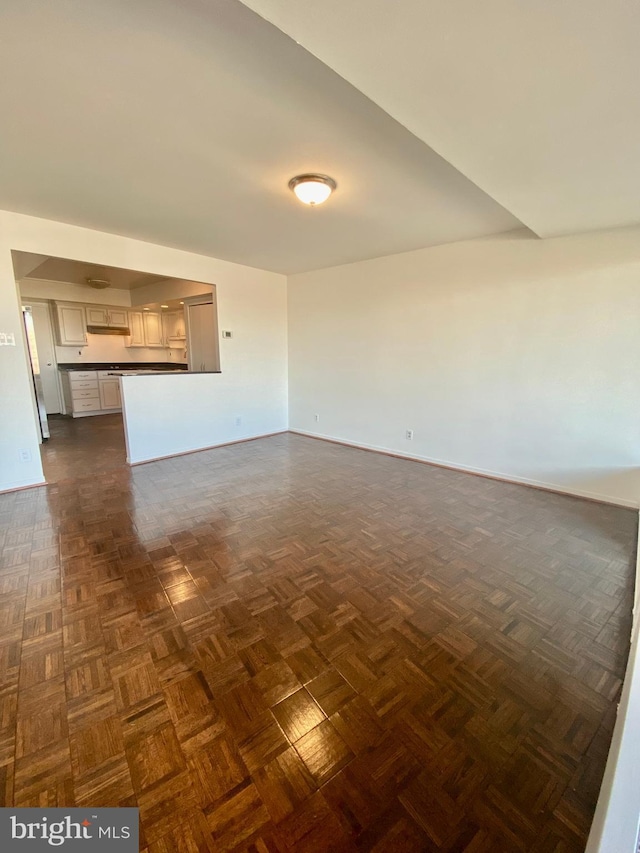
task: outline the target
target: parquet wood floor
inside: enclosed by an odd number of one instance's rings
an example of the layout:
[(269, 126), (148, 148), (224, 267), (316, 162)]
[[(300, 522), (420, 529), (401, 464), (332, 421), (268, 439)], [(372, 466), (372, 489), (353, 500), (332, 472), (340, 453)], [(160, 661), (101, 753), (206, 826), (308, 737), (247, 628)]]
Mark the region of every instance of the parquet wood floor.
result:
[(399, 851), (574, 853), (583, 850), (604, 768), (628, 649), (636, 513), (295, 436), (283, 435), (128, 469), (119, 467), (0, 497), (0, 792), (5, 805), (138, 805), (145, 853)]
[(111, 470), (124, 467), (126, 463), (126, 450), (122, 415), (118, 413), (108, 414), (74, 419), (68, 416), (50, 415), (48, 419), (51, 438), (41, 444), (41, 456), (46, 483), (55, 483), (67, 479), (98, 474)]

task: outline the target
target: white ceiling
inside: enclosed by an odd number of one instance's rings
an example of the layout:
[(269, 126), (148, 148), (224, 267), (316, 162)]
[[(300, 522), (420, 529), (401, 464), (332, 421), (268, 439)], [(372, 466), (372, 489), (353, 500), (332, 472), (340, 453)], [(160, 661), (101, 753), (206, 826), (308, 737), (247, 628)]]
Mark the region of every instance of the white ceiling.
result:
[(263, 15), (354, 85), (539, 235), (550, 236), (640, 223), (640, 4), (631, 0), (482, 0), (347, 0), (244, 0), (245, 4)]
[[(520, 222), (328, 67), (236, 0), (60, 0), (2, 0), (0, 13), (3, 47), (0, 56), (0, 207), (119, 233), (280, 272), (305, 270), (521, 228)], [(307, 170), (328, 173), (338, 181), (338, 191), (323, 208), (301, 206), (286, 186), (290, 177)]]
[(90, 287), (87, 283), (87, 279), (97, 279), (109, 281), (111, 289), (132, 290), (162, 281), (167, 281), (166, 276), (159, 276), (126, 269), (100, 265), (60, 258), (21, 252), (13, 252), (15, 275), (18, 280), (27, 281), (31, 279), (75, 284)]
[[(0, 58), (0, 207), (127, 235), (280, 272), (295, 272), (528, 227), (540, 237), (640, 223), (640, 121), (639, 6), (627, 0), (539, 0), (533, 4), (503, 0), (402, 0), (234, 0), (59, 0), (4, 0), (0, 7), (3, 47)], [(339, 184), (333, 199), (317, 210), (301, 206), (286, 187), (290, 177), (309, 170), (331, 174)]]

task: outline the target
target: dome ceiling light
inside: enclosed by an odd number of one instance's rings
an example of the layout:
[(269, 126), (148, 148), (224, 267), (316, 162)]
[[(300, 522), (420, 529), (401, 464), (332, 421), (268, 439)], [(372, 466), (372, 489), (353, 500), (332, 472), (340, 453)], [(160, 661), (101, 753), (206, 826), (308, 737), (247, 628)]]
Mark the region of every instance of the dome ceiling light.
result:
[(305, 204), (312, 206), (319, 205), (326, 201), (337, 186), (335, 180), (325, 175), (315, 174), (304, 174), (295, 177), (290, 180), (288, 186), (295, 194), (299, 200)]

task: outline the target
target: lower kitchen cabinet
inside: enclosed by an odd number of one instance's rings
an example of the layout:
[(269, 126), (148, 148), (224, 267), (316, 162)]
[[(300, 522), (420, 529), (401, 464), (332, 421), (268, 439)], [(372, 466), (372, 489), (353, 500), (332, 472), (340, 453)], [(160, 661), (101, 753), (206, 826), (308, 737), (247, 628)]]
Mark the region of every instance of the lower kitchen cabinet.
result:
[(121, 400), (119, 378), (111, 376), (108, 371), (62, 371), (61, 374), (65, 412), (75, 418), (109, 413), (121, 410)]
[(110, 410), (117, 409), (121, 409), (121, 403), (120, 384), (118, 378), (111, 378), (107, 379), (98, 379), (101, 408)]

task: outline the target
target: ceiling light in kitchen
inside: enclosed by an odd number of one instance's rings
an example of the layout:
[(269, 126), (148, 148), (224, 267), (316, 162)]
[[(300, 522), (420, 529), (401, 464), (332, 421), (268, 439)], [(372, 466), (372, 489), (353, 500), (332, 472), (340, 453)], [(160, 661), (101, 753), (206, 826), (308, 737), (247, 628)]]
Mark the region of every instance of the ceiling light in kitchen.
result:
[(295, 177), (290, 180), (288, 186), (295, 194), (300, 201), (308, 205), (313, 206), (320, 204), (326, 201), (337, 186), (335, 180), (328, 176), (317, 174), (304, 174)]

